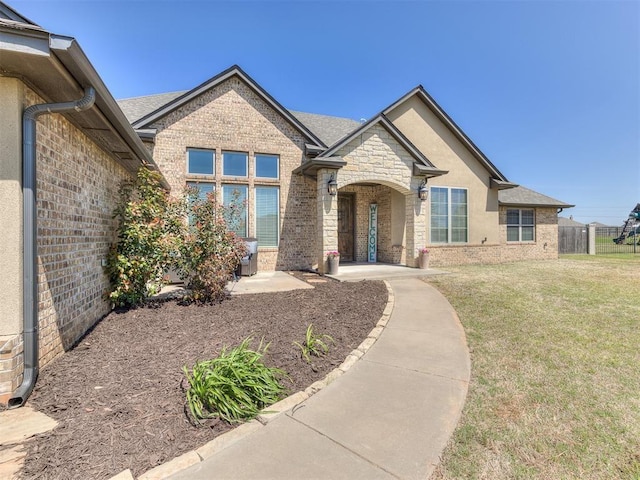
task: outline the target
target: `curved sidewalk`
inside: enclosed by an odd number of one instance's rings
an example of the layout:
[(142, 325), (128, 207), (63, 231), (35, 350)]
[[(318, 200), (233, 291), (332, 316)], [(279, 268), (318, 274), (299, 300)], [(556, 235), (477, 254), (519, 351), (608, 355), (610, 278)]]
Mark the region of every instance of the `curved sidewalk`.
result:
[(174, 479), (424, 479), (430, 475), (458, 421), (466, 396), (470, 373), (470, 361), (464, 332), (452, 307), (440, 293), (418, 278), (398, 278), (390, 281), (395, 297), (395, 306), (387, 325), (377, 341), (357, 363), (325, 388), (237, 441), (206, 459), (170, 477)]

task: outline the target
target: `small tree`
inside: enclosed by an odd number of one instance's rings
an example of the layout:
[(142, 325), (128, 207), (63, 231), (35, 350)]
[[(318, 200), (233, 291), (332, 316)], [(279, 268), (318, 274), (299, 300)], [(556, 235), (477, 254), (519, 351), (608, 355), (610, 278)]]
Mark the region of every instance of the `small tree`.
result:
[(118, 242), (110, 249), (106, 268), (112, 289), (108, 296), (115, 306), (131, 306), (140, 304), (150, 295), (157, 293), (164, 283), (164, 275), (170, 263), (170, 251), (175, 250), (176, 240), (181, 236), (181, 226), (167, 193), (163, 188), (160, 182), (161, 177), (159, 173), (142, 167), (134, 180), (122, 183), (119, 193), (120, 198), (113, 217), (118, 219)]
[(220, 301), (224, 298), (224, 289), (233, 272), (237, 267), (241, 259), (246, 253), (246, 245), (236, 234), (228, 229), (226, 218), (232, 218), (237, 209), (238, 197), (234, 199), (228, 207), (218, 204), (214, 193), (209, 193), (205, 199), (200, 199), (196, 189), (189, 189), (186, 194), (188, 207), (189, 226), (186, 233), (180, 241), (176, 263), (177, 271), (191, 293), (191, 300), (201, 303)]

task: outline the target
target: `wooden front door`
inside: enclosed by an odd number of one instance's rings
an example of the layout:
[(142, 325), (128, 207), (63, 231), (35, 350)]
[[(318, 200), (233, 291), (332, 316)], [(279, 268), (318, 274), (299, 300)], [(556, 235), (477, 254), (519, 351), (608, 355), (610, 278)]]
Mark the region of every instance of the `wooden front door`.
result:
[(351, 262), (355, 260), (354, 253), (354, 199), (353, 194), (344, 194), (338, 193), (338, 249), (340, 253), (340, 257), (341, 261)]

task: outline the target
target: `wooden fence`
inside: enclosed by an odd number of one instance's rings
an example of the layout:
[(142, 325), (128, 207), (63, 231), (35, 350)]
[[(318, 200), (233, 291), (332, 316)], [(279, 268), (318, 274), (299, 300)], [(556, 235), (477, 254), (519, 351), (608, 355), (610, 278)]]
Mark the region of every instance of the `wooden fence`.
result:
[(571, 226), (558, 226), (558, 248), (560, 254), (588, 254), (588, 226), (579, 226), (581, 227)]

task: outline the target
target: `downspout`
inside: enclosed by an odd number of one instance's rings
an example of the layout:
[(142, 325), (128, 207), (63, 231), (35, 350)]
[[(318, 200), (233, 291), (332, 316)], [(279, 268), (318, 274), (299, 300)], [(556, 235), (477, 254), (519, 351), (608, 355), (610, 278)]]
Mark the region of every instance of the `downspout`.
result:
[(37, 233), (36, 156), (36, 121), (38, 116), (45, 114), (81, 111), (91, 108), (95, 100), (95, 91), (93, 87), (87, 87), (83, 98), (78, 101), (31, 105), (23, 111), (23, 186), (23, 324), (24, 364), (23, 380), (21, 384), (8, 401), (8, 408), (23, 406), (33, 389), (39, 372), (38, 319), (38, 294)]

